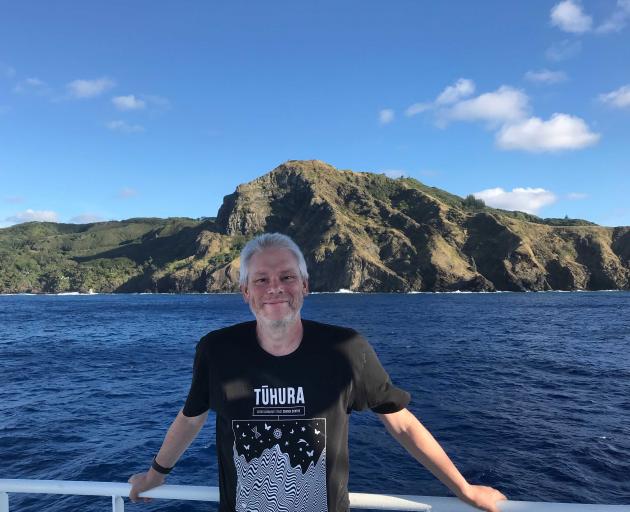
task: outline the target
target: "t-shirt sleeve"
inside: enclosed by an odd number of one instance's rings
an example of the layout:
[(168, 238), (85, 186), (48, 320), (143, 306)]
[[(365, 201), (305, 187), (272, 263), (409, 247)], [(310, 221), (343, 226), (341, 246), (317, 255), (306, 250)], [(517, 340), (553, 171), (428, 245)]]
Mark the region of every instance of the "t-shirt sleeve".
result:
[(192, 379), (190, 389), (184, 406), (182, 412), (185, 416), (191, 417), (200, 415), (209, 410), (211, 406), (210, 399), (210, 377), (209, 359), (207, 353), (208, 347), (203, 338), (197, 345), (194, 361)]
[(369, 408), (376, 413), (385, 414), (397, 412), (407, 407), (411, 398), (409, 393), (395, 386), (392, 382), (388, 374), (381, 364), (373, 348), (365, 338), (357, 334), (354, 373), (353, 390), (350, 408), (354, 410), (361, 411)]

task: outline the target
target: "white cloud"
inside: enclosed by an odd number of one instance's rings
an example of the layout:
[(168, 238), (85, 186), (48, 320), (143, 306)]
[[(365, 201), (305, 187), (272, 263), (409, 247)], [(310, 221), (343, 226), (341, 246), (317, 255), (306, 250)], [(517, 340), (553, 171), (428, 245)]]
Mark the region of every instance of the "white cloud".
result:
[(580, 118), (560, 113), (554, 113), (548, 121), (544, 121), (535, 116), (517, 123), (505, 125), (496, 135), (496, 142), (500, 148), (508, 150), (521, 150), (535, 152), (570, 150), (580, 149), (596, 143), (601, 138), (599, 134), (591, 132), (586, 123)]
[(431, 109), (434, 107), (431, 103), (414, 103), (405, 110), (405, 116), (410, 117)]
[(472, 80), (460, 78), (456, 83), (445, 88), (436, 99), (435, 102), (438, 105), (452, 104), (460, 100), (473, 94), (475, 90), (475, 85)]
[(129, 95), (127, 96), (119, 96), (112, 98), (112, 102), (117, 109), (122, 111), (144, 109), (146, 105), (145, 101), (135, 97), (134, 95)]
[(144, 101), (153, 106), (163, 110), (167, 110), (171, 108), (171, 102), (166, 98), (161, 96), (155, 95), (143, 95), (142, 97)]
[(566, 40), (566, 39), (555, 43), (546, 50), (546, 55), (549, 60), (556, 61), (561, 61), (569, 59), (578, 55), (581, 50), (581, 41)]
[(540, 188), (515, 188), (511, 191), (506, 191), (502, 188), (487, 189), (473, 194), (476, 198), (481, 199), (489, 206), (509, 210), (517, 210), (533, 214), (537, 214), (538, 210), (557, 201), (557, 197), (550, 191)]
[(92, 80), (75, 80), (66, 85), (72, 97), (82, 99), (95, 97), (110, 89), (116, 85), (114, 81), (106, 77)]
[(449, 120), (472, 121), (486, 121), (492, 123), (502, 123), (515, 121), (521, 119), (527, 115), (528, 109), (528, 97), (521, 91), (508, 86), (501, 86), (499, 89), (493, 92), (482, 94), (472, 99), (460, 101), (441, 114), (445, 121)]
[(437, 97), (433, 102), (425, 103), (415, 103), (411, 105), (405, 110), (405, 116), (410, 117), (426, 111), (434, 109), (438, 107), (452, 104), (474, 93), (475, 89), (475, 85), (473, 81), (469, 79), (460, 78), (453, 84), (446, 87)]
[(630, 0), (617, 0), (617, 5), (615, 10), (609, 18), (596, 28), (596, 33), (601, 33), (620, 32), (626, 25), (629, 18), (630, 20)]
[(619, 89), (612, 91), (608, 93), (600, 94), (598, 99), (602, 102), (618, 108), (625, 108), (630, 107), (630, 84), (620, 87)]
[(394, 119), (395, 114), (393, 110), (391, 109), (383, 109), (379, 111), (379, 122), (383, 125), (391, 123)]
[(122, 120), (115, 120), (107, 123), (107, 128), (112, 131), (116, 131), (124, 133), (139, 133), (144, 131), (144, 127), (140, 125), (134, 124), (130, 124)]
[(556, 26), (565, 32), (576, 33), (583, 33), (591, 30), (593, 21), (592, 18), (584, 13), (580, 4), (571, 0), (564, 0), (553, 7), (550, 14), (552, 25)]
[(567, 195), (567, 199), (572, 200), (580, 200), (588, 198), (588, 194), (576, 192), (572, 192), (568, 194)]
[(104, 221), (104, 218), (96, 214), (89, 213), (85, 213), (74, 217), (69, 220), (70, 223), (83, 224), (93, 223), (98, 222)]
[(547, 69), (543, 69), (538, 71), (528, 71), (525, 75), (525, 79), (532, 82), (539, 83), (548, 84), (552, 84), (562, 82), (567, 80), (567, 75), (562, 71), (552, 71)]
[(50, 92), (50, 90), (45, 82), (37, 78), (28, 78), (21, 81), (16, 84), (13, 90), (16, 93), (33, 93), (41, 95), (46, 94)]
[(6, 218), (5, 220), (11, 223), (19, 223), (36, 221), (47, 222), (58, 222), (58, 216), (56, 212), (43, 210), (44, 211), (37, 211), (30, 209), (28, 209)]
[[(472, 98), (456, 100), (454, 104), (448, 104), (453, 99), (467, 94), (475, 88), (472, 80), (460, 79), (457, 83), (446, 88), (440, 95), (442, 105), (446, 102), (447, 106), (439, 106), (437, 101), (426, 108), (426, 104), (417, 104), (423, 107), (417, 111), (423, 111), (429, 108), (436, 109), (436, 120), (438, 127), (444, 128), (451, 121), (480, 121), (486, 123), (488, 129), (498, 130), (495, 135), (496, 143), (499, 148), (507, 150), (522, 150), (534, 152), (569, 150), (579, 149), (596, 143), (601, 136), (591, 131), (583, 119), (566, 114), (556, 113), (549, 120), (544, 121), (536, 117), (530, 117), (529, 98), (523, 91), (504, 85), (492, 92), (484, 93)], [(544, 69), (540, 71), (531, 71), (526, 74), (526, 78), (549, 83), (567, 78), (564, 73)], [(406, 110), (410, 111), (415, 105)]]
[(119, 192), (117, 197), (125, 199), (133, 197), (137, 195), (137, 191), (135, 189), (128, 187), (123, 187)]
[(391, 169), (393, 170), (386, 170), (381, 173), (388, 177), (394, 179), (405, 177), (409, 177), (409, 175), (406, 171), (402, 170), (397, 170)]
[(551, 23), (566, 32), (577, 34), (581, 34), (592, 31), (598, 34), (605, 34), (614, 32), (618, 32), (624, 29), (630, 17), (630, 0), (617, 0), (615, 8), (610, 16), (593, 30), (593, 18), (584, 12), (580, 3), (574, 0), (564, 0), (553, 7), (551, 11)]

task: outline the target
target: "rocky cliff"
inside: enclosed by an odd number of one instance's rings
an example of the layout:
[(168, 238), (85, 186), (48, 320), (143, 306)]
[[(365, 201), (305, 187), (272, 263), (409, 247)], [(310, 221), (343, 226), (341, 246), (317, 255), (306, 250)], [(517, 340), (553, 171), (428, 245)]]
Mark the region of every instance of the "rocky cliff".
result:
[(303, 249), (309, 269), (311, 290), (331, 291), (343, 288), (365, 292), (537, 290), (630, 289), (630, 227), (606, 228), (583, 221), (544, 219), (517, 212), (509, 212), (468, 204), (460, 197), (407, 178), (394, 179), (378, 174), (338, 170), (321, 161), (289, 161), (250, 183), (239, 185), (234, 193), (225, 197), (216, 219), (135, 219), (128, 221), (77, 226), (31, 223), (0, 230), (0, 291), (104, 291), (217, 292), (238, 290), (238, 254), (246, 240), (258, 233), (276, 231), (291, 235)]

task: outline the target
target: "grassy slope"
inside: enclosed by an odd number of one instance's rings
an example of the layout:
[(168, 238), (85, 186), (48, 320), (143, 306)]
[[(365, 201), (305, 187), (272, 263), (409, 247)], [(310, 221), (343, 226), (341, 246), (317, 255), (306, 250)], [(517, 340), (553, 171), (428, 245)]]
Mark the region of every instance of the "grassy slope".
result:
[[(244, 242), (217, 233), (213, 218), (198, 220), (186, 218), (137, 218), (128, 220), (86, 224), (27, 223), (0, 230), (0, 290), (5, 292), (97, 290), (114, 291), (131, 280), (149, 274), (161, 279), (174, 274), (190, 274), (191, 283), (206, 269), (213, 271), (232, 260)], [(352, 217), (352, 221), (361, 223), (378, 222), (378, 218), (367, 218), (362, 214), (362, 205), (353, 204), (351, 196), (345, 203), (339, 199), (338, 191), (356, 187), (364, 194), (414, 218), (428, 219), (436, 216), (438, 210), (451, 212), (455, 217), (463, 218), (482, 211), (504, 218), (508, 224), (520, 224), (520, 230), (537, 231), (534, 226), (595, 226), (589, 222), (577, 219), (544, 219), (522, 212), (512, 212), (486, 207), (468, 206), (462, 198), (437, 188), (427, 186), (412, 178), (391, 179), (382, 174), (340, 171), (320, 161), (291, 161), (276, 170), (285, 166), (304, 173), (341, 216)], [(214, 241), (204, 249), (204, 237), (198, 238), (204, 229), (215, 232)], [(418, 200), (427, 196), (431, 200)]]

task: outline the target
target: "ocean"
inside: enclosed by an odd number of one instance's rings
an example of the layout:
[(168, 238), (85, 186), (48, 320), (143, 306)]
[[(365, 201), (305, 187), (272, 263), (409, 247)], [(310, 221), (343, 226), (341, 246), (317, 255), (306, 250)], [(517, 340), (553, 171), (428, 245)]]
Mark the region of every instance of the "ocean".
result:
[[(496, 487), (513, 500), (619, 504), (630, 503), (630, 292), (543, 293), (357, 294), (311, 294), (305, 301), (302, 317), (355, 328), (369, 339), (395, 384), (412, 394), (410, 409), (433, 434), (469, 482)], [(131, 474), (145, 471), (188, 392), (195, 344), (207, 331), (253, 318), (239, 295), (139, 295), (46, 296), (0, 295), (0, 478), (84, 480), (126, 482)], [(375, 414), (352, 413), (350, 433), (350, 491), (449, 496), (450, 492), (388, 435)], [(214, 438), (213, 415), (169, 477), (168, 484), (218, 485)], [(111, 510), (111, 498), (10, 494), (11, 510), (57, 512)], [(162, 500), (146, 504), (126, 504), (127, 511), (216, 511), (213, 504)]]

